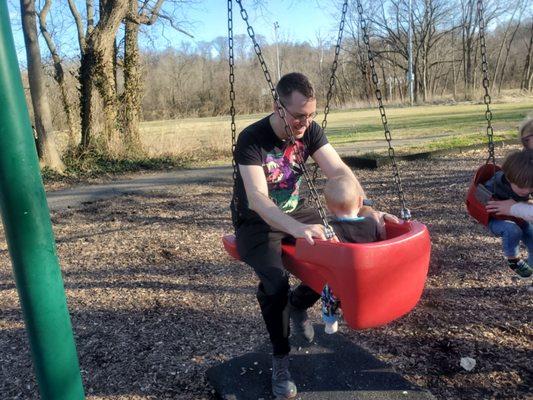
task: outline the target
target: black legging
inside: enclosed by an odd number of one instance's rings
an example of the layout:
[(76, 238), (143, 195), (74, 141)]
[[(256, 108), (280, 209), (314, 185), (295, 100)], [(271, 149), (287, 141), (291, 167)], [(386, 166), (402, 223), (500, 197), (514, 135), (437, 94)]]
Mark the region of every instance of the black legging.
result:
[[(290, 353), (289, 334), (289, 316), (286, 310), (289, 293), (289, 275), (283, 266), (281, 254), (281, 240), (291, 238), (287, 233), (276, 230), (271, 227), (262, 220), (256, 218), (242, 223), (237, 230), (236, 234), (238, 251), (241, 259), (253, 268), (260, 280), (257, 292), (257, 297), (273, 348), (273, 355), (284, 355)], [(311, 307), (321, 296), (304, 284), (300, 284), (296, 289), (291, 292), (290, 301), (295, 308), (305, 309)], [(288, 215), (306, 224), (321, 224), (322, 222), (316, 210), (306, 207), (301, 207)]]

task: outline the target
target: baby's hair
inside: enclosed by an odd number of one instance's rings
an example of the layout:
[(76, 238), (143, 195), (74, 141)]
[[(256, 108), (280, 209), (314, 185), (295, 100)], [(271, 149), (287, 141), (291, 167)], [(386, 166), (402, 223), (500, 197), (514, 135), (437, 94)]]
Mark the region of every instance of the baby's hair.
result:
[(357, 198), (365, 195), (361, 187), (356, 180), (351, 177), (344, 175), (340, 176), (334, 177), (328, 180), (325, 186), (324, 193), (328, 206), (333, 207), (339, 211), (350, 212), (357, 207)]
[(503, 162), (502, 169), (508, 181), (516, 185), (521, 188), (533, 188), (533, 150), (521, 150), (509, 154)]

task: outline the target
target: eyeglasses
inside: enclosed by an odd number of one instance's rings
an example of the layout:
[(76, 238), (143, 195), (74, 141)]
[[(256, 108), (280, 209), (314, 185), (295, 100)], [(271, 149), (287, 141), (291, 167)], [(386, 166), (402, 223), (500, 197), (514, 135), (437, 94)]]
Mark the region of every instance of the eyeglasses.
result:
[(293, 119), (297, 120), (301, 123), (304, 123), (309, 120), (313, 120), (318, 114), (316, 111), (308, 115), (295, 115), (290, 112), (284, 104), (280, 102), (281, 105), (284, 109)]

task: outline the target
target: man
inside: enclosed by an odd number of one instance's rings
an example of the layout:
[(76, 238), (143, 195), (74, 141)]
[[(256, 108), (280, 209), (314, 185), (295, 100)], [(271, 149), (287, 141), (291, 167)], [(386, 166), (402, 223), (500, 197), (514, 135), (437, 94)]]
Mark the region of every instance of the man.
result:
[[(295, 160), (297, 150), (305, 160), (311, 155), (328, 179), (340, 176), (349, 176), (360, 186), (356, 178), (329, 143), (322, 129), (313, 119), (316, 115), (316, 100), (314, 90), (307, 77), (299, 73), (289, 73), (281, 78), (276, 87), (280, 102), (285, 112), (285, 118), (297, 142), (292, 144), (286, 131), (285, 123), (275, 102), (273, 113), (244, 129), (238, 139), (234, 155), (238, 168), (236, 184), (236, 200), (231, 209), (237, 213), (236, 235), (238, 252), (242, 260), (252, 267), (260, 279), (257, 297), (273, 348), (272, 391), (277, 398), (291, 398), (296, 396), (297, 390), (288, 369), (290, 347), (289, 342), (289, 311), (295, 333), (302, 334), (310, 343), (314, 336), (313, 327), (307, 316), (306, 309), (312, 306), (321, 296), (303, 284), (290, 291), (287, 271), (283, 267), (281, 256), (281, 242), (285, 237), (304, 238), (312, 245), (315, 239), (326, 239), (325, 230), (317, 211), (307, 205), (300, 195), (302, 172)], [(383, 215), (365, 206), (360, 214), (375, 217), (383, 230)]]

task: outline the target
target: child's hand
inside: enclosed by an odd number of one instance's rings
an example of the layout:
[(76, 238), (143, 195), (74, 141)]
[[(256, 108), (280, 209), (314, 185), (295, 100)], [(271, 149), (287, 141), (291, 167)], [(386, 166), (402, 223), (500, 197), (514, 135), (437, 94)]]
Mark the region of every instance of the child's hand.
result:
[(487, 212), (491, 213), (495, 213), (497, 215), (510, 215), (510, 210), (513, 205), (517, 202), (511, 199), (507, 199), (509, 200), (493, 201), (489, 201), (486, 206), (486, 208)]

